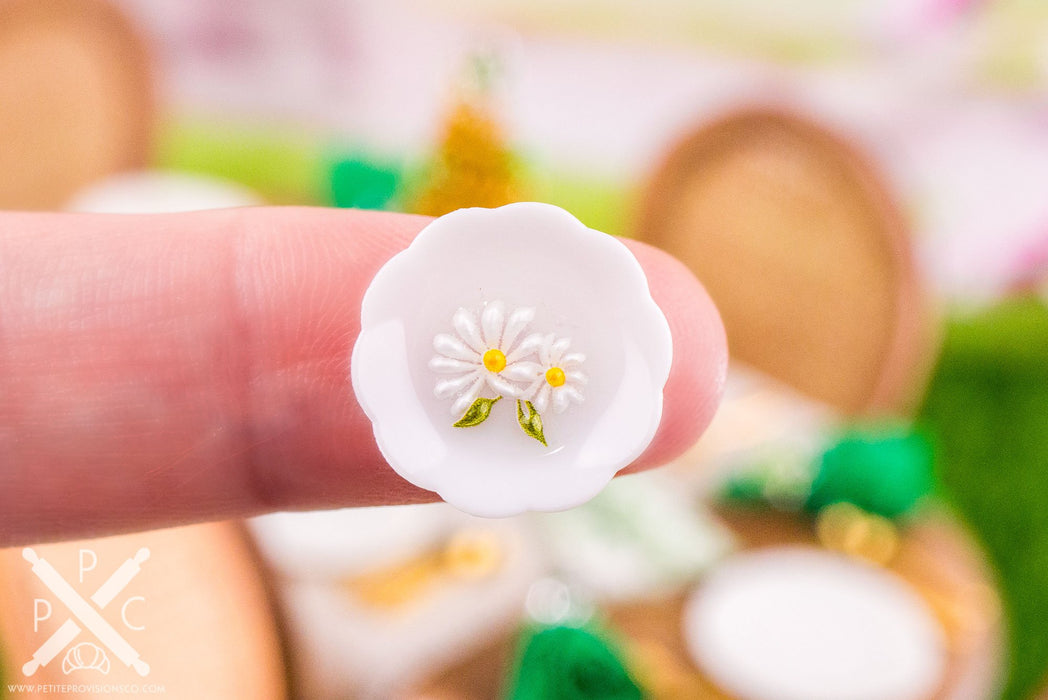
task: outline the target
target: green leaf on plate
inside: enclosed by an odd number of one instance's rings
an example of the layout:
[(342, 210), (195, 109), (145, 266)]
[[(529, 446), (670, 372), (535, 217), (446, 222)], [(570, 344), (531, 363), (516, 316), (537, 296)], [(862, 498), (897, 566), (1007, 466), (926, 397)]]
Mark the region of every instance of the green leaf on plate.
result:
[[(524, 432), (547, 447), (547, 442), (544, 436), (542, 420), (540, 415), (535, 409), (531, 401), (517, 401), (518, 422)], [(527, 406), (528, 414), (524, 413), (524, 406)]]
[(454, 423), (454, 427), (472, 427), (480, 424), (487, 420), (490, 415), (493, 405), (503, 397), (500, 396), (493, 399), (483, 398), (477, 398), (460, 419)]

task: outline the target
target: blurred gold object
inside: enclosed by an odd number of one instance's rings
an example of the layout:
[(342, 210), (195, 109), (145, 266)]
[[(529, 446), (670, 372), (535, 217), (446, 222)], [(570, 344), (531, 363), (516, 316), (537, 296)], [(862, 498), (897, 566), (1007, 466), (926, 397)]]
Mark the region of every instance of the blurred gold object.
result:
[(443, 563), (447, 571), (454, 576), (464, 578), (482, 578), (495, 572), (503, 562), (503, 548), (498, 536), (491, 531), (475, 530), (462, 530), (452, 536), (443, 553)]
[(441, 144), (428, 174), (426, 185), (410, 208), (414, 213), (439, 216), (464, 207), (495, 207), (518, 201), (517, 180), (513, 156), (506, 145), (504, 135), (487, 100), (477, 97), (460, 99), (448, 118)]
[(436, 585), (449, 579), (478, 579), (495, 574), (504, 561), (504, 545), (498, 535), (490, 531), (465, 529), (453, 533), (442, 547), (424, 552), (408, 559), (357, 576), (343, 582), (344, 588), (362, 602), (373, 607), (387, 609), (400, 608), (421, 598)]
[(345, 582), (345, 588), (364, 604), (378, 608), (388, 609), (401, 607), (421, 597), (439, 576), (441, 569), (440, 562), (441, 558), (439, 552), (428, 552), (423, 555), (360, 575)]
[(899, 547), (899, 533), (895, 524), (882, 516), (869, 513), (850, 503), (843, 502), (830, 505), (822, 509), (817, 516), (816, 531), (821, 544), (828, 549), (841, 552), (850, 556), (866, 560), (879, 566), (886, 566), (894, 557)]

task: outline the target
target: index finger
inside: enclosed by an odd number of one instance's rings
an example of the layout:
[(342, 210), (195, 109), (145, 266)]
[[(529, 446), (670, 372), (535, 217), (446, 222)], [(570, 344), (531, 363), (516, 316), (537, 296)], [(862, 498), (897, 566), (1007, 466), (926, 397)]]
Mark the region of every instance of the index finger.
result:
[[(360, 300), (374, 273), (427, 223), (428, 219), (396, 214), (296, 208), (254, 208), (166, 215), (1, 214), (0, 225), (0, 544), (108, 533), (279, 510), (420, 502), (436, 498), (404, 481), (383, 461), (348, 380), (350, 351), (359, 330)], [(693, 276), (670, 256), (642, 244), (628, 243), (647, 273), (653, 296), (666, 315), (674, 337), (674, 356), (660, 429), (636, 469), (667, 462), (693, 443), (709, 422), (719, 398), (726, 362), (724, 334), (714, 306)]]

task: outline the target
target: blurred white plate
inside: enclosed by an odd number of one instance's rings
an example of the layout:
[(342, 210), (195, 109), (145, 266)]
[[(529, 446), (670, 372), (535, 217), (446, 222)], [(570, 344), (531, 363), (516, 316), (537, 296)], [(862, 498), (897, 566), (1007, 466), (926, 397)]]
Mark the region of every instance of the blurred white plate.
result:
[(718, 685), (736, 696), (750, 700), (904, 700), (929, 697), (942, 683), (945, 661), (944, 633), (925, 603), (902, 579), (884, 570), (828, 552), (804, 547), (783, 547), (739, 555), (717, 568), (689, 602), (684, 613), (684, 636), (695, 661)]

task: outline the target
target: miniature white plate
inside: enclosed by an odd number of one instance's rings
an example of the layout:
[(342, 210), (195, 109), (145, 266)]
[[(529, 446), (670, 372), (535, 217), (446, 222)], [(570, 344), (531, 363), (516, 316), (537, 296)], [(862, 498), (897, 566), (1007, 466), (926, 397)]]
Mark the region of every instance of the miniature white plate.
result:
[(363, 298), (361, 331), (352, 356), (352, 382), (358, 401), (372, 422), (379, 449), (399, 475), (471, 514), (494, 517), (570, 508), (592, 498), (622, 468), (634, 461), (650, 443), (661, 420), (663, 390), (672, 362), (672, 340), (667, 321), (650, 294), (644, 272), (628, 249), (613, 237), (588, 228), (558, 206), (520, 202), (495, 209), (462, 209), (437, 219), (378, 272)]

